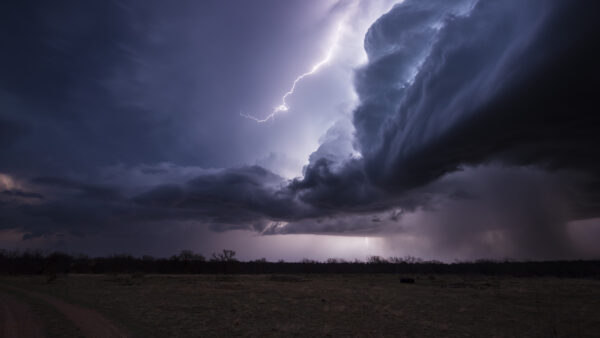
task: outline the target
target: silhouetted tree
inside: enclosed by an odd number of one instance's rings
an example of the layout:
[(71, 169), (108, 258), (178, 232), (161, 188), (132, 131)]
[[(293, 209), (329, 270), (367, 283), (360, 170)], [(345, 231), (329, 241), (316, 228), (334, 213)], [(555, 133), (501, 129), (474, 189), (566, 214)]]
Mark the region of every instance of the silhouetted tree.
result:
[(220, 253), (213, 253), (211, 257), (211, 261), (216, 262), (236, 262), (237, 260), (235, 257), (236, 253), (235, 251), (226, 249), (222, 249), (224, 250)]
[(204, 256), (195, 253), (191, 250), (182, 250), (178, 256), (177, 255), (177, 259), (186, 262), (204, 262), (205, 260)]
[(384, 264), (389, 262), (384, 258), (379, 256), (373, 255), (375, 256), (369, 256), (367, 259), (367, 263), (370, 264)]

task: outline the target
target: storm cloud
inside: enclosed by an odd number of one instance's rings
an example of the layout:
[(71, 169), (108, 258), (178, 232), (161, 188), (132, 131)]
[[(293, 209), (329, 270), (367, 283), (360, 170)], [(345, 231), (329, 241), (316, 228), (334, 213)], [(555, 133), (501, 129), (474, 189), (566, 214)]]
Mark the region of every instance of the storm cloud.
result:
[[(599, 73), (596, 52), (599, 41), (589, 39), (598, 28), (596, 17), (589, 11), (596, 5), (586, 2), (575, 3), (531, 1), (483, 2), (477, 4), (467, 15), (446, 17), (433, 28), (426, 26), (420, 29), (435, 31), (431, 48), (412, 82), (404, 88), (395, 89), (393, 85), (381, 90), (377, 74), (358, 80), (366, 98), (355, 114), (359, 144), (371, 180), (386, 188), (399, 190), (429, 182), (464, 165), (475, 165), (495, 160), (511, 165), (539, 165), (549, 169), (574, 168), (594, 174), (598, 173), (598, 115), (596, 111), (593, 84)], [(410, 35), (405, 42), (401, 34), (390, 42), (366, 43), (367, 47), (392, 51), (382, 57), (371, 51), (376, 59), (362, 72), (367, 74), (375, 70), (391, 68), (398, 61), (390, 61), (407, 53), (404, 47), (423, 37)], [(413, 11), (424, 11), (422, 3), (407, 1), (379, 20), (367, 35), (367, 42), (375, 40), (377, 36), (392, 35), (398, 22)], [(388, 115), (372, 129), (362, 121), (378, 115), (378, 109)], [(385, 97), (396, 97), (388, 105), (377, 109), (372, 105), (386, 103)], [(363, 139), (362, 134), (379, 136), (375, 143)], [(402, 83), (398, 77), (393, 83)]]
[[(599, 56), (600, 5), (593, 1), (547, 1), (405, 0), (375, 21), (363, 39), (368, 62), (354, 72), (354, 86), (358, 99), (349, 120), (342, 118), (331, 126), (308, 159), (301, 176), (290, 180), (258, 165), (228, 166), (224, 169), (205, 169), (210, 165), (186, 165), (181, 153), (168, 154), (171, 147), (179, 147), (182, 137), (175, 135), (182, 121), (170, 121), (167, 117), (149, 113), (143, 120), (143, 128), (159, 130), (140, 139), (111, 124), (125, 148), (113, 143), (96, 158), (128, 158), (117, 166), (91, 169), (84, 175), (67, 175), (61, 164), (47, 158), (49, 172), (29, 179), (19, 178), (36, 166), (29, 159), (3, 165), (4, 170), (13, 173), (0, 188), (0, 229), (19, 229), (29, 238), (64, 232), (82, 235), (146, 224), (196, 221), (218, 232), (243, 229), (264, 235), (285, 234), (316, 234), (388, 236), (390, 245), (420, 247), (440, 255), (470, 257), (511, 255), (532, 258), (562, 258), (578, 254), (568, 238), (568, 222), (600, 216), (600, 149), (600, 124), (595, 83), (600, 76)], [(29, 129), (11, 126), (31, 123), (10, 114), (0, 117), (0, 150), (13, 155), (28, 147), (17, 141)], [(113, 106), (92, 108), (141, 114), (148, 111), (154, 100), (126, 104), (131, 97), (146, 96), (144, 89), (131, 94), (112, 86)], [(200, 163), (235, 164), (227, 155), (227, 142), (211, 149), (204, 142)], [(75, 147), (78, 167), (88, 166), (82, 148)], [(69, 95), (67, 91), (51, 93), (53, 97)], [(118, 69), (112, 80), (122, 83)], [(14, 110), (29, 109), (21, 101)], [(189, 109), (175, 104), (164, 109)], [(227, 128), (215, 132), (220, 140)], [(153, 62), (132, 57), (131, 62)], [(95, 59), (104, 69), (104, 58)], [(27, 128), (38, 130), (38, 121)], [(69, 106), (60, 113), (69, 115)], [(157, 150), (145, 146), (156, 143)], [(187, 87), (181, 96), (192, 92)]]
[[(571, 202), (572, 217), (597, 215), (598, 210), (593, 187), (597, 185), (598, 164), (599, 124), (593, 84), (600, 74), (597, 60), (598, 41), (589, 39), (599, 28), (589, 3), (527, 1), (487, 2), (405, 1), (377, 21), (366, 34), (365, 45), (370, 59), (369, 64), (357, 72), (355, 85), (362, 101), (354, 113), (357, 146), (363, 157), (351, 162), (332, 176), (325, 162), (316, 162), (306, 167), (304, 179), (291, 186), (315, 190), (305, 192), (307, 197), (316, 196), (318, 191), (345, 191), (334, 186), (346, 177), (354, 177), (353, 183), (345, 182), (339, 185), (357, 189), (356, 194), (341, 193), (342, 200), (351, 195), (374, 201), (381, 197), (409, 195), (413, 189), (425, 186), (452, 172), (491, 163), (501, 166), (534, 166), (547, 171), (573, 170), (581, 173), (576, 189), (584, 189)], [(588, 193), (586, 209), (578, 198)], [(325, 199), (331, 203), (335, 199), (332, 192)]]

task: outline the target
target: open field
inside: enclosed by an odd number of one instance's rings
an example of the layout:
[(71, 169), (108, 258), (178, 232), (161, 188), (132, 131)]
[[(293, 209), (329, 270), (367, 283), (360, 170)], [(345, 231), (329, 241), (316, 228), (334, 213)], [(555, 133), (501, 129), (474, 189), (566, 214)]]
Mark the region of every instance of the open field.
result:
[[(600, 281), (591, 279), (527, 278), (479, 276), (416, 275), (414, 284), (401, 283), (399, 274), (349, 275), (312, 275), (72, 275), (60, 277), (50, 283), (42, 276), (0, 277), (0, 300), (11, 299), (0, 317), (0, 327), (13, 330), (7, 323), (16, 316), (26, 316), (50, 336), (59, 336), (66, 333), (90, 336), (100, 328), (87, 331), (85, 326), (101, 324), (102, 328), (113, 327), (112, 335), (151, 337), (186, 337), (231, 335), (260, 336), (403, 336), (428, 337), (450, 336), (465, 337), (472, 336), (597, 337), (600, 331)], [(82, 323), (83, 317), (92, 316), (91, 323)]]

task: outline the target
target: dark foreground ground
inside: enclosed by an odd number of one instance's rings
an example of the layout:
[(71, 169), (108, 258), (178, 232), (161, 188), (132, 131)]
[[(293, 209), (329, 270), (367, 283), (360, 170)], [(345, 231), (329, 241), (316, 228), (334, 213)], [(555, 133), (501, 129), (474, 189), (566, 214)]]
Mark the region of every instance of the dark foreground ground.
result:
[[(350, 275), (314, 275), (145, 275), (72, 275), (59, 277), (48, 283), (47, 277), (40, 276), (0, 277), (0, 336), (127, 336), (150, 337), (247, 336), (318, 336), (501, 337), (600, 337), (600, 280), (586, 279), (532, 278), (433, 275), (401, 276), (394, 274)], [(400, 277), (414, 277), (415, 284), (400, 283)]]

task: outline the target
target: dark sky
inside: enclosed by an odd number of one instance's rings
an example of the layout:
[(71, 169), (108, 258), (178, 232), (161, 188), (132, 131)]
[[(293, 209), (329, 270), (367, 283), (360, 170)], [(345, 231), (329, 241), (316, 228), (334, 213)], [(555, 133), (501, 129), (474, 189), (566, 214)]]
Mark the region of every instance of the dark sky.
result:
[(120, 253), (168, 255), (187, 248), (205, 254), (224, 248), (234, 249), (242, 259), (360, 258), (370, 255), (409, 255), (442, 260), (489, 258), (556, 259), (600, 257), (593, 239), (600, 239), (600, 117), (597, 106), (600, 52), (600, 4), (596, 1), (526, 0), (484, 1), (480, 0), (330, 1), (160, 1), (13, 1), (0, 4), (0, 189), (0, 247), (7, 249), (36, 248), (95, 254)]

